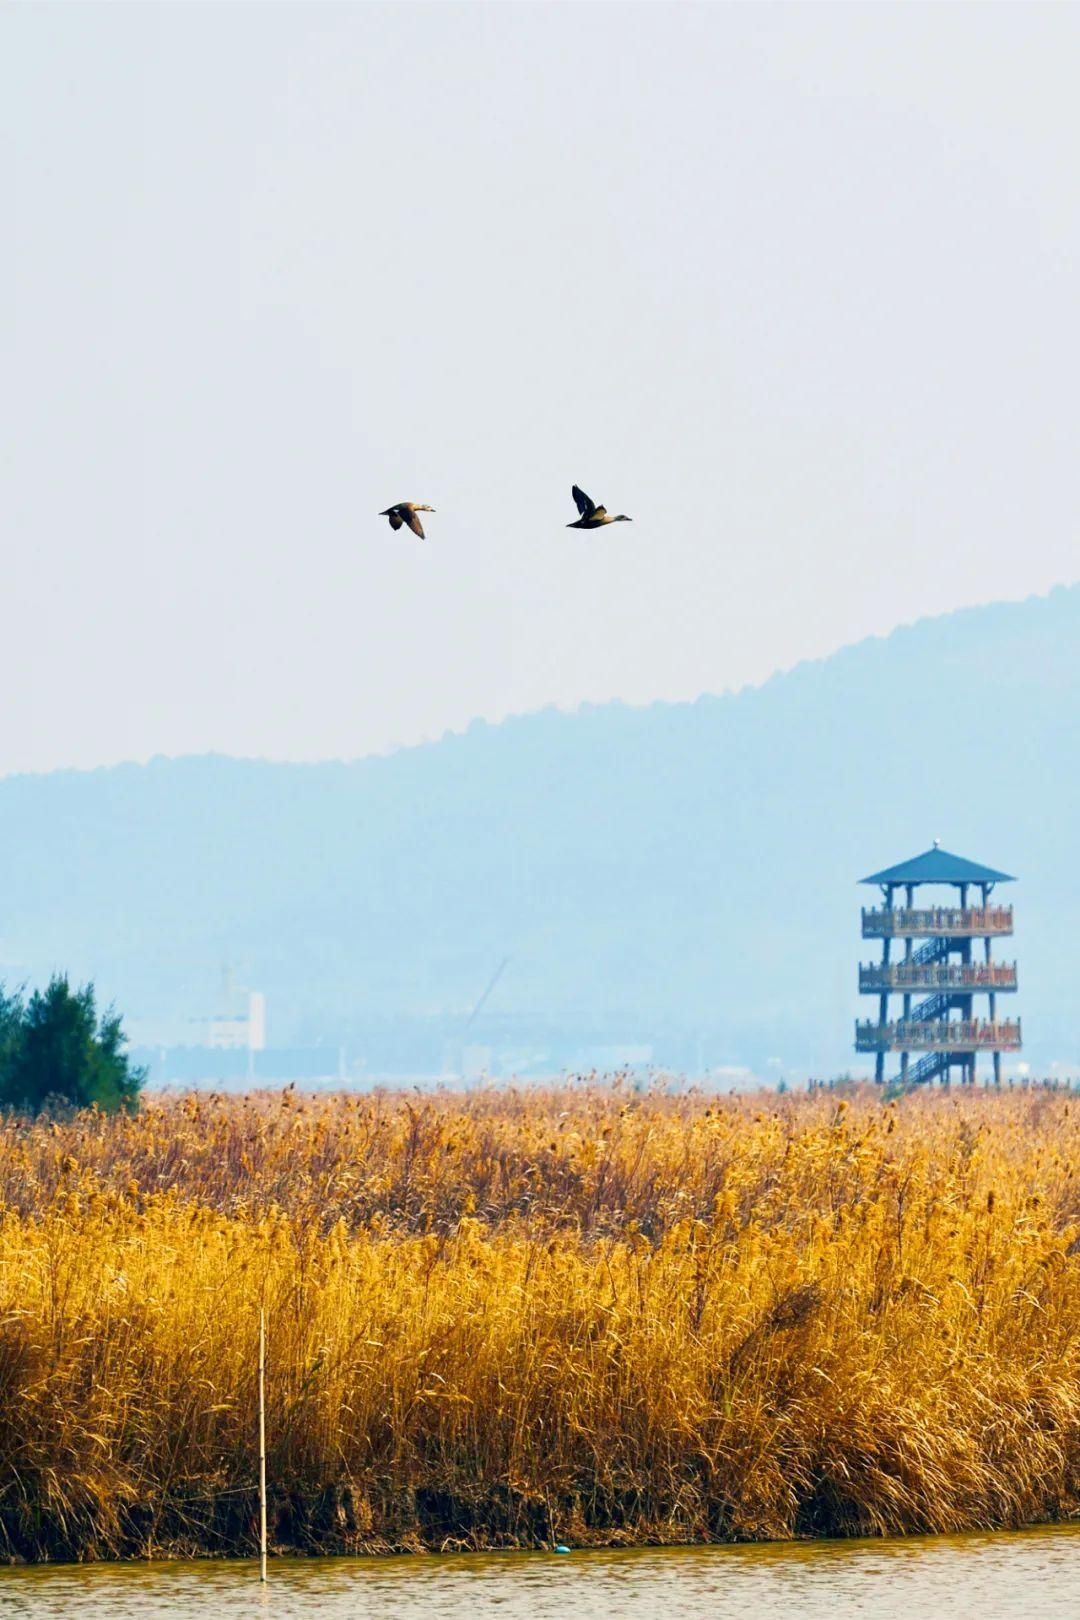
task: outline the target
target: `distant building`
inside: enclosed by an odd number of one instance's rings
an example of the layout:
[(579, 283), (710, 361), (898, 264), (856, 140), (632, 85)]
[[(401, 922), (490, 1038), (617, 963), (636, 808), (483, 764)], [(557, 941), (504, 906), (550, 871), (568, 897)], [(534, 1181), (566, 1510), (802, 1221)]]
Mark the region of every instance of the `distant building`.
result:
[(216, 1050), (246, 1050), (250, 1052), (263, 1051), (266, 1045), (265, 999), (261, 991), (238, 992), (245, 999), (239, 1007), (225, 1009), (210, 1020), (207, 1045)]
[[(940, 1078), (947, 1083), (952, 1068), (959, 1068), (963, 1082), (974, 1083), (978, 1053), (992, 1053), (995, 1084), (1001, 1081), (1001, 1053), (1018, 1051), (1022, 1045), (1020, 1020), (998, 1019), (997, 997), (1017, 990), (1017, 965), (992, 961), (992, 940), (1013, 934), (1013, 907), (990, 904), (996, 884), (1015, 881), (1010, 875), (943, 851), (935, 841), (933, 848), (907, 862), (882, 870), (861, 881), (881, 888), (884, 905), (862, 910), (862, 937), (884, 941), (881, 963), (859, 965), (859, 991), (879, 997), (878, 1019), (856, 1022), (856, 1051), (875, 1053), (875, 1080), (884, 1081), (886, 1054), (899, 1055), (899, 1080), (906, 1084)], [(957, 890), (957, 905), (915, 904), (917, 887), (950, 886)], [(902, 997), (901, 1017), (889, 1019), (890, 996)], [(985, 1016), (976, 1016), (976, 997), (987, 996)], [(903, 946), (903, 957), (893, 959), (893, 945)], [(903, 891), (903, 904), (896, 905), (896, 891)], [(977, 891), (978, 903), (970, 904), (971, 890)]]

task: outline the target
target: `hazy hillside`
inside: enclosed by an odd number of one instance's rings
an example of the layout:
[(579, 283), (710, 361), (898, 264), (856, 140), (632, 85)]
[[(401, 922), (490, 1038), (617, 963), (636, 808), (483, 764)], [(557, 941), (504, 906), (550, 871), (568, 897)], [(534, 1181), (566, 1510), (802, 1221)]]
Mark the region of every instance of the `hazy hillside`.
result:
[(414, 1046), (417, 1058), (456, 1026), (504, 955), (511, 961), (471, 1037), (526, 1051), (560, 1043), (641, 1040), (672, 1061), (765, 1064), (770, 1056), (823, 1070), (850, 1063), (861, 875), (941, 840), (946, 847), (1015, 872), (1022, 1012), (1033, 1063), (1080, 1058), (1080, 1002), (1072, 989), (1071, 922), (1080, 915), (1080, 586), (1043, 598), (961, 612), (863, 643), (741, 694), (637, 710), (614, 705), (532, 715), (387, 757), (347, 764), (277, 765), (209, 757), (0, 781), (0, 975), (35, 979), (56, 964), (95, 978), (142, 1029), (166, 1039), (199, 1039), (193, 1019), (211, 1010), (223, 960), (266, 996), (274, 1041), (345, 1040), (358, 1051)]

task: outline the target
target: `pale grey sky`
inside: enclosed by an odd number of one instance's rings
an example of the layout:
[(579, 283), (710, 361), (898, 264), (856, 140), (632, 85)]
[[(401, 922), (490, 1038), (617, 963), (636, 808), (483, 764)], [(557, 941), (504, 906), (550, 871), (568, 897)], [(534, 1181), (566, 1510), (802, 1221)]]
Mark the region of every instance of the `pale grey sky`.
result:
[[(1080, 9), (1024, 6), (13, 5), (0, 14), (3, 194), (4, 566), (0, 772), (210, 749), (283, 758), (351, 756), (548, 703), (688, 697), (741, 684), (914, 617), (1080, 578), (1077, 261), (1080, 247)], [(636, 521), (595, 535), (570, 531), (572, 480)], [(390, 532), (378, 509), (405, 497), (432, 503), (428, 543)]]

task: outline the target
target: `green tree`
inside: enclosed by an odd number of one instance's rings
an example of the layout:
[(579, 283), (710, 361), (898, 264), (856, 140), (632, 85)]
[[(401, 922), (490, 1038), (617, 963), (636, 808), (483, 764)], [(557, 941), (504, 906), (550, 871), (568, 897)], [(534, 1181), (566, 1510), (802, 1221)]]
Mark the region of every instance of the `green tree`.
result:
[(25, 1007), (20, 994), (8, 995), (0, 985), (0, 1103), (4, 1102), (5, 1082), (20, 1049), (25, 1011)]
[(126, 1043), (120, 1019), (110, 1008), (98, 1020), (93, 983), (72, 991), (65, 975), (55, 975), (44, 991), (35, 991), (25, 1005), (20, 996), (6, 997), (0, 990), (0, 1105), (36, 1112), (53, 1099), (78, 1107), (96, 1106), (108, 1112), (135, 1107), (147, 1071), (131, 1064), (123, 1049)]

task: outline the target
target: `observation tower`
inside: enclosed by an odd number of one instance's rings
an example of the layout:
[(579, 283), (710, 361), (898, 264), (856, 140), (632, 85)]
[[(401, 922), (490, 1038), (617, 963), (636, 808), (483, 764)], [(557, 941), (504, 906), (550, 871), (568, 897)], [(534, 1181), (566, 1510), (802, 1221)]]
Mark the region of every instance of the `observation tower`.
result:
[[(996, 884), (1015, 881), (1010, 875), (946, 852), (937, 843), (925, 853), (860, 880), (881, 888), (884, 905), (862, 909), (862, 937), (883, 940), (882, 961), (859, 966), (859, 993), (878, 996), (878, 1017), (856, 1022), (856, 1052), (876, 1054), (875, 1081), (885, 1080), (886, 1054), (899, 1054), (899, 1082), (910, 1085), (939, 1077), (947, 1084), (952, 1068), (960, 1068), (962, 1083), (974, 1083), (978, 1052), (992, 1053), (994, 1084), (1001, 1084), (1001, 1054), (1021, 1049), (1021, 1021), (997, 1018), (997, 996), (1017, 991), (1017, 964), (992, 961), (992, 941), (1013, 934), (1013, 907), (990, 904)], [(925, 886), (951, 886), (957, 891), (956, 904), (931, 903), (932, 896), (916, 907), (916, 890)], [(889, 997), (902, 996), (902, 1014), (890, 1019)], [(975, 997), (988, 996), (984, 1016), (976, 1012)], [(975, 891), (978, 903), (970, 904), (971, 891)]]

